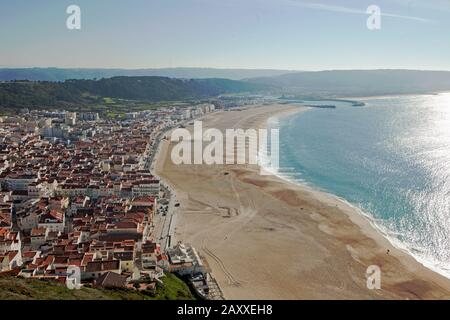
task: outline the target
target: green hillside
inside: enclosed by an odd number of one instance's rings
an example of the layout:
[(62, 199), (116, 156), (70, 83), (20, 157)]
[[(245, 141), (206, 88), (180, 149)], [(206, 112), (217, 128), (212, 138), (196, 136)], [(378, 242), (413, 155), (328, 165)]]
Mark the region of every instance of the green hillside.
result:
[(161, 77), (115, 77), (107, 79), (91, 80), (68, 80), (64, 82), (45, 82), (17, 81), (0, 83), (0, 108), (38, 108), (82, 106), (104, 103), (104, 98), (110, 98), (149, 102), (172, 101), (211, 98), (221, 94), (253, 92), (267, 88), (267, 85), (251, 84), (247, 82), (224, 79), (180, 79)]
[(13, 277), (0, 277), (0, 300), (190, 300), (195, 299), (188, 287), (182, 280), (171, 274), (168, 274), (163, 278), (164, 286), (158, 285), (155, 293), (147, 292), (140, 293), (131, 289), (111, 289), (89, 288), (83, 288), (79, 290), (70, 290), (65, 285), (56, 282), (17, 278)]

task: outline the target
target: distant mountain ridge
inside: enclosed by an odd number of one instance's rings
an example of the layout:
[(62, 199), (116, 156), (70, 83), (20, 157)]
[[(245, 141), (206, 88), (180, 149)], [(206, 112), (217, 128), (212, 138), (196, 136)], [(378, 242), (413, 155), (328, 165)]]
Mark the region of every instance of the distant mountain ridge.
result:
[(121, 69), (59, 68), (0, 68), (0, 81), (24, 80), (37, 81), (64, 81), (70, 79), (95, 79), (108, 78), (120, 76), (154, 76), (191, 79), (196, 78), (224, 78), (234, 80), (240, 80), (245, 78), (264, 77), (275, 76), (292, 72), (288, 70), (264, 69), (230, 69), (208, 68), (183, 68)]
[(419, 93), (425, 93), (441, 91), (450, 91), (450, 71), (391, 70), (388, 69), (384, 70), (341, 70), (291, 73), (272, 77), (263, 77), (248, 79), (246, 80), (252, 83), (264, 84), (277, 87), (286, 93), (337, 96), (351, 96), (396, 94)]

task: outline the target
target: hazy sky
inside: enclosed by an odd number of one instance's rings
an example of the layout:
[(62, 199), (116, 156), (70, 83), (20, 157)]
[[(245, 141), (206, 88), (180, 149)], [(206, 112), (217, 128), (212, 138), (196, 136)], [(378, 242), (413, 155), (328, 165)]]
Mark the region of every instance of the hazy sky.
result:
[[(450, 0), (356, 0), (350, 1), (326, 0), (83, 0), (0, 0), (0, 67), (101, 67), (134, 68), (175, 67), (270, 68), (305, 70), (334, 69), (405, 68), (450, 70)], [(66, 25), (66, 7), (76, 3), (81, 9), (81, 30), (67, 30)], [(366, 25), (368, 5), (378, 5), (382, 11), (381, 30), (369, 31)]]

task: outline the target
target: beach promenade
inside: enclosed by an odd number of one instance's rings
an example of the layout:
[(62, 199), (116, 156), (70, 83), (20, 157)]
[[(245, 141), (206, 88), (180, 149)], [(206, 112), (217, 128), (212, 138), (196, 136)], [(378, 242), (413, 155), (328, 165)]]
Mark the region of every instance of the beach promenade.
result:
[[(173, 145), (168, 141), (163, 141), (155, 167), (156, 172), (176, 193), (180, 205), (174, 232), (174, 240), (192, 244), (207, 259), (226, 299), (413, 299), (450, 298), (450, 281), (424, 267), (407, 254), (395, 248), (355, 209), (331, 196), (305, 187), (289, 183), (275, 176), (261, 176), (256, 165), (174, 165), (169, 155)], [(221, 112), (209, 115), (203, 119), (203, 128), (217, 128), (222, 130), (230, 128), (264, 128), (270, 116), (302, 111), (301, 107), (285, 105), (272, 105), (238, 111)], [(371, 290), (367, 288), (366, 270), (372, 264), (381, 268), (381, 290)]]

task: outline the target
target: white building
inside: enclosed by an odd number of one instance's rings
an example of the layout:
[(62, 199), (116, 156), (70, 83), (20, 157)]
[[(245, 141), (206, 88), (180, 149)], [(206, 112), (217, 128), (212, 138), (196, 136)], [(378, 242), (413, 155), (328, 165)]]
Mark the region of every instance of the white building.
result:
[(206, 274), (207, 270), (196, 250), (192, 246), (188, 245), (184, 245), (183, 243), (179, 242), (175, 247), (167, 249), (167, 254), (169, 258), (170, 266), (170, 271), (175, 272), (181, 275), (185, 275)]
[(65, 124), (71, 126), (72, 126), (76, 124), (76, 120), (77, 114), (74, 112), (67, 112), (65, 115)]
[(145, 196), (151, 196), (155, 197), (159, 196), (160, 184), (159, 180), (142, 180), (134, 183), (133, 182), (132, 192), (132, 196), (133, 198)]
[(48, 212), (43, 214), (39, 217), (38, 228), (43, 228), (51, 230), (49, 231), (60, 232), (64, 232), (65, 224), (65, 213), (54, 210), (52, 210)]

